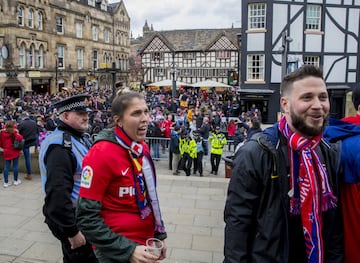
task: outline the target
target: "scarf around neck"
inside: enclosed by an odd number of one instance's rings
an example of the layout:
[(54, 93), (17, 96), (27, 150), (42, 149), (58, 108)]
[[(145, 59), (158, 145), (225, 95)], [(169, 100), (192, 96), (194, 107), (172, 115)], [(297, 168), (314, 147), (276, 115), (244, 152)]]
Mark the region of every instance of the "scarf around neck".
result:
[(133, 166), (134, 176), (135, 193), (140, 214), (142, 219), (146, 218), (148, 216), (153, 212), (155, 223), (155, 232), (165, 233), (165, 229), (161, 215), (159, 202), (156, 190), (156, 175), (154, 166), (149, 152), (144, 150), (144, 144), (134, 141), (127, 135), (123, 129), (118, 126), (117, 125), (114, 131), (117, 142), (128, 151), (131, 162)]
[(290, 159), (290, 214), (295, 215), (300, 215), (301, 217), (306, 247), (308, 262), (315, 263), (324, 263), (322, 231), (322, 212), (332, 208), (336, 207), (337, 198), (333, 194), (328, 179), (326, 168), (321, 162), (316, 150), (321, 141), (322, 134), (311, 138), (306, 138), (297, 133), (292, 131), (284, 116), (279, 123), (279, 129), (288, 141), (288, 148)]

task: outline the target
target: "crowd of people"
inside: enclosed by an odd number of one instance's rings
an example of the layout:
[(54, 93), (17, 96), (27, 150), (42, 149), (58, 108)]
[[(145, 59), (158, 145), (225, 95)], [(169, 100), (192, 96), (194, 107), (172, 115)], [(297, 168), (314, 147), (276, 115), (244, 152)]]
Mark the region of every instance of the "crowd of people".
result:
[[(253, 262), (287, 262), (304, 263), (357, 262), (360, 258), (358, 247), (360, 234), (359, 213), (359, 146), (360, 87), (353, 90), (353, 102), (357, 115), (328, 122), (330, 110), (329, 99), (321, 68), (310, 65), (305, 65), (283, 78), (280, 90), (281, 94), (280, 103), (284, 115), (273, 126), (261, 131), (261, 116), (255, 105), (248, 112), (231, 119), (230, 113), (224, 113), (223, 103), (204, 97), (202, 91), (182, 91), (175, 107), (162, 92), (151, 97), (151, 101), (138, 92), (122, 90), (111, 100), (98, 94), (88, 94), (49, 97), (45, 100), (30, 98), (12, 103), (10, 98), (2, 111), (5, 123), (0, 135), (0, 146), (5, 150), (4, 187), (9, 187), (8, 168), (11, 162), (17, 164), (20, 151), (9, 151), (13, 146), (13, 137), (25, 141), (24, 156), (29, 145), (40, 146), (39, 161), (42, 183), (45, 196), (43, 211), (46, 223), (53, 234), (61, 243), (64, 263), (91, 262), (141, 262), (154, 263), (166, 258), (167, 252), (166, 238), (167, 234), (158, 199), (156, 169), (153, 160), (157, 158), (161, 147), (168, 147), (170, 151), (169, 166), (175, 176), (183, 169), (187, 177), (198, 172), (203, 177), (202, 157), (210, 153), (211, 173), (216, 175), (223, 149), (229, 140), (238, 141), (241, 150), (235, 151), (234, 165), (228, 189), (224, 212), (225, 230), (224, 263)], [(30, 125), (40, 126), (36, 123), (42, 122), (42, 128), (36, 131), (47, 132), (47, 122), (55, 128), (41, 138), (25, 137)], [(159, 254), (153, 254), (146, 241), (155, 237), (162, 244)], [(168, 144), (145, 143), (147, 137), (155, 139), (163, 136), (168, 138)], [(14, 184), (19, 185), (18, 171), (14, 168)], [(94, 138), (87, 136), (95, 126)], [(31, 170), (27, 170), (27, 179), (31, 179)], [(171, 114), (175, 108), (176, 114)]]

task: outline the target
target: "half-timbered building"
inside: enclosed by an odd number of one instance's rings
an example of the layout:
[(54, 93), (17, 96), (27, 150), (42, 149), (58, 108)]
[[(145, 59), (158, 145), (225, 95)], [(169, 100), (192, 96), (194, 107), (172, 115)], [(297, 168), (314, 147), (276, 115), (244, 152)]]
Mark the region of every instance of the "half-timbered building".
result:
[(143, 70), (143, 83), (155, 82), (167, 79), (173, 79), (190, 84), (208, 79), (227, 84), (234, 85), (238, 85), (238, 54), (239, 47), (238, 38), (241, 28), (229, 28), (227, 29), (197, 29), (183, 30), (161, 31), (152, 31), (144, 32), (144, 38), (142, 47), (139, 51)]
[(240, 102), (242, 111), (246, 111), (254, 103), (262, 112), (263, 121), (270, 123), (275, 121), (280, 110), (279, 101), (279, 86), (283, 76), (304, 64), (314, 64), (323, 68), (325, 81), (330, 95), (331, 113), (332, 117), (340, 117), (344, 115), (346, 93), (360, 83), (360, 45), (359, 41), (360, 29), (360, 0), (341, 0), (265, 1), (243, 0), (242, 4), (241, 65)]

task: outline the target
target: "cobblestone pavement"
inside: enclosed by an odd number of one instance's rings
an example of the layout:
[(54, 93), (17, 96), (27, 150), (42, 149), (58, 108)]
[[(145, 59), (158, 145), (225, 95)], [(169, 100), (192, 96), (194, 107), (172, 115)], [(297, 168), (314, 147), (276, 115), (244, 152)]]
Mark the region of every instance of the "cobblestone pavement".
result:
[[(156, 161), (156, 167), (158, 175), (158, 192), (164, 220), (167, 228), (168, 236), (167, 242), (168, 248), (168, 258), (161, 262), (168, 263), (220, 263), (223, 259), (223, 233), (224, 229), (223, 214), (227, 187), (229, 179), (225, 178), (224, 162), (222, 159), (218, 176), (209, 174), (210, 165), (208, 159), (205, 166), (204, 178), (197, 175), (186, 177), (183, 172), (177, 176), (172, 175), (167, 166), (167, 160)], [(47, 262), (51, 263), (62, 262), (60, 243), (53, 237), (44, 223), (44, 219), (41, 211), (43, 203), (40, 175), (34, 175), (34, 179), (30, 181), (23, 180), (22, 185), (6, 188), (0, 187), (0, 262), (34, 263)], [(0, 182), (2, 187), (3, 178)]]

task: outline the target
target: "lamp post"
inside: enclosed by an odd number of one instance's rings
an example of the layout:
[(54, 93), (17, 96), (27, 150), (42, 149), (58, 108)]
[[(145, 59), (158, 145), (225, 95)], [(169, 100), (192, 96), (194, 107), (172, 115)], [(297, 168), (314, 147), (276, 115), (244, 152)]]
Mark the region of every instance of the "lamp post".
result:
[(176, 76), (175, 59), (175, 53), (172, 54), (173, 63), (171, 71), (172, 77), (172, 91), (171, 104), (172, 112), (175, 113), (176, 111), (176, 103), (175, 105), (176, 97)]
[(56, 53), (54, 54), (55, 58), (55, 89), (57, 93), (58, 91), (58, 54)]
[(289, 43), (293, 41), (293, 40), (288, 34), (287, 30), (284, 30), (282, 33), (282, 45), (281, 50), (282, 55), (281, 70), (281, 82), (287, 73), (288, 56), (289, 44)]
[(114, 99), (116, 95), (116, 63), (114, 62), (112, 62), (112, 67), (110, 72), (112, 76), (112, 99)]

